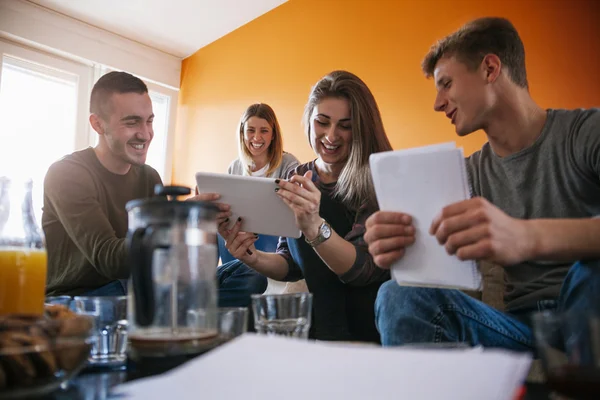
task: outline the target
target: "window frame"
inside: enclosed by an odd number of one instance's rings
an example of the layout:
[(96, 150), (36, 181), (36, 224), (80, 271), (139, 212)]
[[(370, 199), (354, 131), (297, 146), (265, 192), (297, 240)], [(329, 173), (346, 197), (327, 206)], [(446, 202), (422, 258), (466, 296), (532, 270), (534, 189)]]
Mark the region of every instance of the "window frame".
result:
[(145, 80), (147, 86), (149, 91), (158, 93), (161, 95), (169, 97), (169, 116), (167, 124), (167, 129), (165, 141), (165, 150), (163, 171), (163, 181), (164, 185), (172, 183), (173, 158), (175, 137), (175, 125), (177, 117), (177, 108), (179, 91)]
[[(89, 123), (89, 101), (93, 84), (103, 75), (108, 72), (119, 69), (77, 58), (64, 57), (58, 54), (53, 53), (51, 48), (47, 50), (13, 41), (4, 37), (0, 37), (0, 85), (2, 78), (2, 65), (5, 55), (12, 58), (37, 67), (40, 72), (51, 75), (53, 70), (57, 79), (64, 73), (77, 75), (78, 81), (75, 142), (73, 144), (74, 151), (96, 146), (98, 139), (98, 135), (91, 127)], [(164, 152), (163, 179), (166, 184), (171, 182), (173, 167), (173, 155), (175, 144), (175, 128), (177, 116), (179, 89), (138, 76), (147, 84), (148, 90), (169, 97), (169, 113)]]
[(5, 56), (14, 59), (35, 71), (50, 75), (63, 80), (64, 74), (68, 74), (77, 76), (77, 96), (75, 129), (75, 133), (73, 146), (75, 150), (80, 150), (92, 145), (90, 138), (90, 132), (92, 130), (89, 124), (89, 96), (91, 92), (93, 73), (91, 66), (32, 48), (26, 47), (17, 43), (5, 40), (0, 38), (0, 86), (2, 81), (2, 67)]

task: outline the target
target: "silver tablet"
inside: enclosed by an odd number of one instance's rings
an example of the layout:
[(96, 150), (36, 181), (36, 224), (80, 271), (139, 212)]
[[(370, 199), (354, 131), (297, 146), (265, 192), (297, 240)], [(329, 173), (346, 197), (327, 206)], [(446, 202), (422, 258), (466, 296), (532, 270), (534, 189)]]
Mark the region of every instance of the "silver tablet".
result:
[(267, 178), (200, 172), (195, 175), (199, 193), (219, 193), (221, 197), (218, 202), (230, 204), (232, 215), (230, 228), (234, 224), (238, 217), (242, 218), (242, 231), (268, 235), (296, 238), (300, 237), (301, 233), (296, 224), (293, 212), (277, 195), (274, 190), (277, 186), (272, 178)]

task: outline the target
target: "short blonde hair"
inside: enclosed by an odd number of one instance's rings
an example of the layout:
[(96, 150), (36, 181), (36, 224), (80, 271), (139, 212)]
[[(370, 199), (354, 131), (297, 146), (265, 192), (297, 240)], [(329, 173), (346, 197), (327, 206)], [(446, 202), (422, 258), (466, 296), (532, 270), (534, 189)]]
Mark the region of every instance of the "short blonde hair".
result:
[(350, 105), (352, 140), (348, 159), (339, 176), (334, 193), (348, 207), (355, 210), (365, 204), (373, 205), (377, 204), (373, 186), (369, 162), (369, 156), (374, 153), (393, 150), (385, 132), (380, 112), (374, 97), (372, 93), (364, 82), (354, 74), (346, 71), (333, 71), (318, 81), (312, 89), (304, 111), (303, 122), (310, 143), (311, 127), (310, 119), (316, 105), (326, 98), (338, 98), (347, 99)]
[(274, 111), (269, 105), (262, 103), (257, 103), (248, 107), (240, 119), (238, 130), (238, 149), (239, 157), (242, 162), (247, 173), (251, 174), (251, 167), (253, 163), (252, 155), (247, 148), (244, 141), (244, 125), (251, 117), (255, 117), (263, 119), (267, 121), (271, 128), (273, 133), (273, 137), (268, 150), (268, 169), (266, 173), (267, 176), (274, 172), (281, 164), (283, 156), (283, 140), (280, 127)]

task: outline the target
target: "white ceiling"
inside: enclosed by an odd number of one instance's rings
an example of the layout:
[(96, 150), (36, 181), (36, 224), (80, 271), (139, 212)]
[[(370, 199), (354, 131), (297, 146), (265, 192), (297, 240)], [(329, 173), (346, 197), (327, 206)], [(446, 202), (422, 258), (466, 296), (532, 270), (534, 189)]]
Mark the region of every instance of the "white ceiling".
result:
[(288, 0), (28, 0), (34, 3), (119, 35), (181, 58), (187, 57), (199, 49), (227, 34), (287, 1)]

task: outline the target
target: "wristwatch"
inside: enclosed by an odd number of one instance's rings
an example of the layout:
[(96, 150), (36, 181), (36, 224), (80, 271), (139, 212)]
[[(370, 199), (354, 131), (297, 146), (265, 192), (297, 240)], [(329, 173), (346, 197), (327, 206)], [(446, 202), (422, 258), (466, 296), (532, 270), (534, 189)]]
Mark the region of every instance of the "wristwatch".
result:
[(315, 239), (309, 240), (305, 237), (305, 241), (311, 246), (314, 247), (324, 242), (330, 238), (332, 232), (331, 227), (324, 219), (323, 221), (319, 228), (319, 233)]

